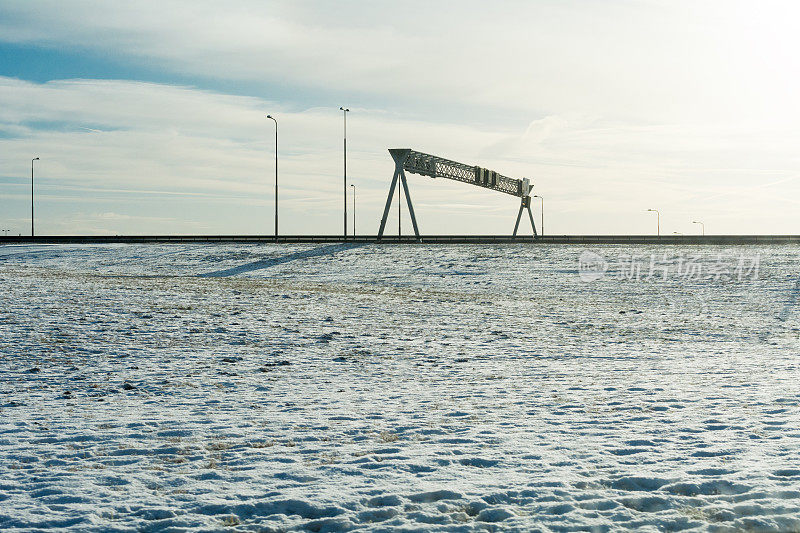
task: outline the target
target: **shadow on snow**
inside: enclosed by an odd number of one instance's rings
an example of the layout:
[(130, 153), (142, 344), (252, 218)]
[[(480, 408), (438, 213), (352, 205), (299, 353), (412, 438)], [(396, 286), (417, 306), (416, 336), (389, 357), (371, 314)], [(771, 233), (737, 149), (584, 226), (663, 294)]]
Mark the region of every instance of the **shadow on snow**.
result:
[(323, 246), (309, 250), (293, 253), (283, 256), (266, 259), (227, 269), (207, 273), (198, 275), (200, 277), (226, 277), (253, 271), (267, 268), (292, 261), (314, 257), (329, 255), (333, 255), (336, 253), (365, 246), (369, 243), (350, 243), (348, 244), (338, 244)]

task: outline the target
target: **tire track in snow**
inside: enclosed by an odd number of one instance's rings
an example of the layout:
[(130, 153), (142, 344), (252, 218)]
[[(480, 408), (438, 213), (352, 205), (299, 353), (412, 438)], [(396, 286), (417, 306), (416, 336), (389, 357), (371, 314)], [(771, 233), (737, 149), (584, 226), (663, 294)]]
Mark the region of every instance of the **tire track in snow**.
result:
[(789, 296), (789, 298), (778, 317), (778, 319), (784, 322), (788, 319), (793, 309), (797, 303), (798, 298), (800, 298), (800, 278), (799, 276)]

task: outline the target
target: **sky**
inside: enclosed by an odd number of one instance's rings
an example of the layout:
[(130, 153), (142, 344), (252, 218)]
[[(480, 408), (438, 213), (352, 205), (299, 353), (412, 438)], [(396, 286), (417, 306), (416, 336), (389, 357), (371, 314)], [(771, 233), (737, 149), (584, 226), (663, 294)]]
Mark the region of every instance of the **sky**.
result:
[[(376, 234), (394, 168), (387, 148), (404, 147), (491, 169), (510, 177), (529, 178), (543, 201), (532, 204), (538, 225), (544, 205), (544, 234), (650, 234), (656, 232), (655, 208), (660, 212), (661, 234), (698, 234), (702, 221), (708, 234), (800, 234), (800, 32), (796, 31), (800, 5), (792, 0), (589, 0), (403, 1), (158, 1), (0, 0), (0, 229), (14, 235), (30, 233), (31, 159), (35, 161), (36, 234), (270, 234), (274, 231), (275, 125), (265, 116), (272, 113), (279, 123), (279, 213), (281, 234), (335, 234), (343, 232), (343, 106), (347, 107), (348, 215), (352, 217), (351, 183), (356, 187), (356, 229), (359, 234)], [(457, 182), (409, 175), (410, 191), (422, 234), (510, 234), (520, 202), (518, 198)], [(388, 232), (397, 233), (397, 212), (393, 206)], [(412, 228), (403, 207), (403, 234)]]

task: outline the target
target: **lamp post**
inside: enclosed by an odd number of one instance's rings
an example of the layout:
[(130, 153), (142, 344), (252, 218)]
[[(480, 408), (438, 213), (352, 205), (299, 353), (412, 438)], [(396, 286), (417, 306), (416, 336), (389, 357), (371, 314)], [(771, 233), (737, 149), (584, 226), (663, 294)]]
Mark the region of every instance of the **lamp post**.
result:
[(538, 195), (534, 195), (535, 198), (539, 198), (540, 199), (541, 207), (541, 212), (540, 210), (541, 216), (541, 220), (540, 233), (543, 237), (544, 234), (543, 225), (544, 216), (543, 213), (543, 199), (542, 197)]
[(34, 161), (39, 160), (39, 157), (36, 157), (31, 160), (31, 236), (34, 237)]
[(346, 240), (347, 234), (347, 204), (346, 199), (347, 185), (346, 170), (347, 172), (346, 141), (346, 117), (348, 112), (350, 111), (349, 108), (339, 107), (343, 111), (344, 125), (343, 147), (344, 157), (344, 185), (343, 189), (344, 195), (343, 201), (344, 211), (344, 237)]
[(356, 233), (356, 188), (354, 184), (351, 184), (353, 196), (353, 235), (355, 239)]
[(274, 232), (276, 240), (278, 236), (278, 123), (276, 119), (270, 115), (267, 115), (267, 118), (272, 120), (275, 124), (275, 214), (274, 212), (275, 218)]
[(657, 236), (660, 236), (660, 213), (658, 210), (654, 209), (649, 209), (646, 211), (651, 212), (656, 212), (657, 214)]
[(704, 236), (704, 223), (702, 222), (697, 221), (693, 221), (692, 223), (701, 225), (701, 231), (703, 232), (700, 234)]

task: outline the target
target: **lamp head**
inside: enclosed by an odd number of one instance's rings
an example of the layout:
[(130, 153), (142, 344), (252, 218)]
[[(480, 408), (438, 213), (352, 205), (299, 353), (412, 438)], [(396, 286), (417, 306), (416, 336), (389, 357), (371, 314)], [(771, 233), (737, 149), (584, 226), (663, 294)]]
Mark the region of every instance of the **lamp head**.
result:
[(341, 110), (345, 112), (349, 112), (349, 108), (340, 107), (340, 111)]
[(268, 118), (272, 119), (273, 117), (269, 114), (268, 113), (267, 118)]
[(39, 160), (41, 159), (38, 157), (36, 157), (32, 159), (32, 161)]

